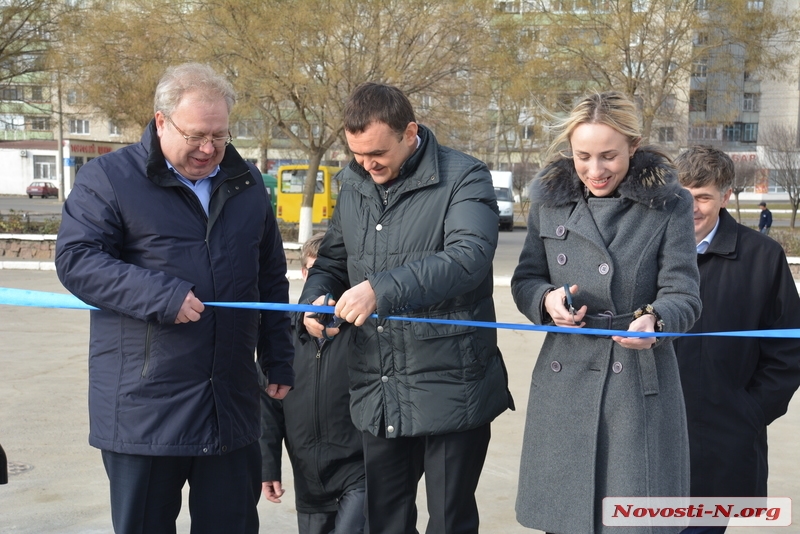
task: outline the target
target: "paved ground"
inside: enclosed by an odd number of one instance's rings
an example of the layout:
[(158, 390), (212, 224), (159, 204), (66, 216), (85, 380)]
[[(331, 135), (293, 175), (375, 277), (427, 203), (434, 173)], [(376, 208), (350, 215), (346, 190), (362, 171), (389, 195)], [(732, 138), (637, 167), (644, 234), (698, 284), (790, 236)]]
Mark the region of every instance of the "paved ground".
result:
[[(107, 484), (99, 452), (88, 445), (86, 352), (88, 336), (88, 316), (86, 312), (0, 306), (0, 440), (14, 469), (8, 485), (0, 486), (0, 534), (106, 534), (111, 532)], [(502, 330), (499, 334), (499, 343), (509, 369), (511, 389), (517, 404), (517, 411), (502, 414), (493, 425), (493, 436), (477, 496), (482, 516), (482, 532), (492, 534), (536, 532), (521, 528), (513, 518), (521, 438), (530, 374), (542, 340), (538, 333)], [(800, 397), (796, 397), (788, 414), (770, 427), (770, 494), (800, 500), (800, 463), (797, 458), (800, 435)], [(287, 472), (287, 494), (282, 505), (260, 502), (262, 533), (296, 533), (291, 475)], [(0, 287), (9, 287), (64, 292), (52, 271), (0, 270)], [(508, 287), (496, 287), (496, 302), (499, 322), (526, 322), (513, 305)], [(733, 533), (760, 534), (800, 532), (798, 516), (794, 526), (783, 529), (729, 529)], [(189, 533), (188, 512), (185, 505), (179, 520), (179, 533)], [(424, 499), (419, 499), (421, 510), (419, 528), (424, 531)], [(296, 281), (292, 283), (293, 297), (298, 295), (300, 285)]]

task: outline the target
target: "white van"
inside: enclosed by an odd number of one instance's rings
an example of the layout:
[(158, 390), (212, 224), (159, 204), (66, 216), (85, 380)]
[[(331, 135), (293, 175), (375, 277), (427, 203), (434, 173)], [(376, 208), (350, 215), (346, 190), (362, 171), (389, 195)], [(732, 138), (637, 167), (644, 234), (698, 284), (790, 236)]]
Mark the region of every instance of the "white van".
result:
[(514, 206), (513, 183), (512, 171), (491, 171), (498, 206), (500, 213), (499, 226), (501, 230), (513, 231), (514, 225)]

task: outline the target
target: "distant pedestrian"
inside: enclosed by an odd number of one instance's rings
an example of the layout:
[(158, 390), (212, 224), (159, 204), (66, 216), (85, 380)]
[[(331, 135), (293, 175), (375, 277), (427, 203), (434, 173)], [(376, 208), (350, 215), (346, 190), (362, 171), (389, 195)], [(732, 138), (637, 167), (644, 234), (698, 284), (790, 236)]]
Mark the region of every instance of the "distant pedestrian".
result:
[(766, 207), (766, 203), (762, 201), (759, 204), (761, 211), (759, 222), (759, 230), (762, 234), (769, 235), (770, 229), (773, 221), (771, 211)]

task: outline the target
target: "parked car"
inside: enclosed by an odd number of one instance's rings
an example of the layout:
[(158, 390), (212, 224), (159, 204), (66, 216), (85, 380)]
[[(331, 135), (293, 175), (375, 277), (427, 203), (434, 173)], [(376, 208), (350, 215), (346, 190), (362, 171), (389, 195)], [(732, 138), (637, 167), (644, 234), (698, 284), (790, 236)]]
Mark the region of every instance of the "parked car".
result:
[(34, 196), (39, 196), (42, 198), (46, 198), (50, 196), (58, 197), (58, 188), (54, 184), (43, 181), (34, 181), (26, 189), (26, 194), (31, 198)]

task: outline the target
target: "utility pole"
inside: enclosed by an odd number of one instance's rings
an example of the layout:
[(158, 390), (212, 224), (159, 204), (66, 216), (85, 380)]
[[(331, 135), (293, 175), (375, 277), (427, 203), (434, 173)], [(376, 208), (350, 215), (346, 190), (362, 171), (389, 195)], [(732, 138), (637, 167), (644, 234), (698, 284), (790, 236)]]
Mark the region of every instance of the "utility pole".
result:
[(65, 199), (64, 155), (63, 122), (61, 81), (60, 72), (57, 70), (56, 74), (57, 78), (57, 104), (58, 126), (57, 139), (58, 145), (57, 168), (57, 172), (59, 187), (58, 198), (59, 202), (63, 203)]

